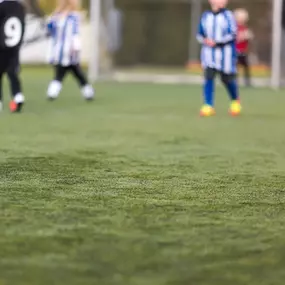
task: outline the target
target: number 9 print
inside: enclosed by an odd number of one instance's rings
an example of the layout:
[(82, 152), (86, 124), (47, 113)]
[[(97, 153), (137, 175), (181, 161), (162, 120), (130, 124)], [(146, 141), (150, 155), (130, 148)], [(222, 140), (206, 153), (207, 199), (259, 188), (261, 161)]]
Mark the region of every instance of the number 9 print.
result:
[(4, 27), (4, 33), (6, 38), (5, 40), (5, 44), (6, 46), (11, 48), (17, 46), (20, 42), (22, 38), (23, 29), (21, 21), (16, 17), (11, 17), (5, 22)]

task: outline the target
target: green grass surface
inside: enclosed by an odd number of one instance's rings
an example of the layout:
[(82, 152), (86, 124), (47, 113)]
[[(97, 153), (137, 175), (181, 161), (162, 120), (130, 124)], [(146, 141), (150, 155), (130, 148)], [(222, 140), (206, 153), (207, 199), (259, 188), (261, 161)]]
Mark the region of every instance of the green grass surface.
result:
[(197, 116), (201, 100), (199, 87), (162, 85), (101, 83), (97, 85), (97, 100), (90, 104), (83, 101), (74, 82), (67, 81), (61, 97), (53, 103), (45, 101), (45, 88), (51, 75), (44, 70), (26, 70), (24, 74), (27, 102), (24, 114), (12, 115), (6, 110), (0, 117), (0, 285), (94, 285), (283, 285), (285, 278), (285, 116), (284, 112), (285, 98), (283, 92), (273, 92), (265, 89), (241, 90), (244, 112), (240, 118), (232, 118), (227, 115), (228, 100), (223, 89), (217, 89), (217, 117), (202, 119)]

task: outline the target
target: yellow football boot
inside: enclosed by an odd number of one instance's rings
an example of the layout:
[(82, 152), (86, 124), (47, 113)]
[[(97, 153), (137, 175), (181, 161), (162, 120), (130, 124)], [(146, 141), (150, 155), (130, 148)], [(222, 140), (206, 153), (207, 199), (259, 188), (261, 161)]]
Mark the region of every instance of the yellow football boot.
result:
[(215, 111), (213, 107), (209, 105), (203, 105), (200, 111), (200, 116), (205, 117), (209, 117), (215, 115)]
[(240, 115), (242, 109), (241, 104), (239, 100), (234, 100), (233, 102), (232, 100), (230, 107), (229, 112), (232, 116), (236, 116)]

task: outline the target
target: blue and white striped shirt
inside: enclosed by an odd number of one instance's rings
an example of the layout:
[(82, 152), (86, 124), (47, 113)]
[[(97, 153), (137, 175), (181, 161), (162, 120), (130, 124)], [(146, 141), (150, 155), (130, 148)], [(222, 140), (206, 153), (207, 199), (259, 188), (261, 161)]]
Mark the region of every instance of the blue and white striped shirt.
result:
[(81, 48), (80, 41), (79, 33), (80, 19), (79, 14), (75, 12), (71, 12), (66, 15), (56, 14), (51, 17), (48, 22), (47, 27), (49, 34), (51, 37), (50, 49), (49, 52), (48, 59), (51, 64), (58, 65), (67, 66), (77, 64), (79, 63), (79, 53)]
[[(223, 9), (216, 13), (211, 11), (207, 11), (202, 15), (198, 29), (197, 40), (202, 44), (201, 55), (201, 61), (203, 68), (213, 68), (226, 74), (235, 74), (237, 71), (237, 56), (235, 42), (236, 42), (237, 26), (234, 16), (232, 12), (226, 9)], [(213, 40), (217, 44), (213, 47), (210, 47), (204, 44), (204, 39), (209, 39)]]

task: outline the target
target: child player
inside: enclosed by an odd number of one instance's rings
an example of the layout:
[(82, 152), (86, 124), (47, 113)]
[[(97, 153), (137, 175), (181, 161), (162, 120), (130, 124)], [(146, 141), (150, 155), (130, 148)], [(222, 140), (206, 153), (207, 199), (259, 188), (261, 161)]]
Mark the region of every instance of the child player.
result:
[(229, 113), (234, 116), (239, 115), (241, 111), (241, 106), (238, 99), (237, 70), (236, 36), (237, 30), (237, 25), (233, 13), (225, 8), (229, 0), (209, 0), (211, 11), (204, 12), (200, 21), (197, 36), (197, 40), (202, 44), (201, 56), (201, 60), (204, 73), (204, 83), (203, 87), (204, 103), (199, 114), (202, 116), (211, 116), (215, 114), (214, 105), (215, 81), (215, 77), (217, 73), (220, 75), (221, 79), (227, 90), (231, 100)]
[(81, 47), (79, 31), (80, 25), (78, 9), (78, 0), (58, 0), (58, 7), (55, 13), (51, 17), (48, 23), (48, 31), (51, 37), (51, 46), (49, 58), (49, 62), (54, 66), (54, 71), (55, 73), (54, 78), (49, 85), (47, 95), (49, 99), (56, 99), (58, 96), (62, 88), (62, 83), (65, 76), (68, 72), (71, 72), (79, 83), (83, 97), (87, 100), (93, 99), (94, 95), (94, 91), (91, 85), (88, 84), (86, 77), (80, 66), (80, 60), (79, 56)]
[(244, 77), (246, 87), (251, 85), (250, 70), (248, 55), (249, 41), (253, 38), (253, 34), (252, 33), (249, 29), (247, 25), (248, 19), (248, 13), (246, 10), (242, 9), (238, 9), (234, 12), (238, 27), (237, 38), (236, 46), (238, 55), (238, 64), (242, 66), (244, 71)]

